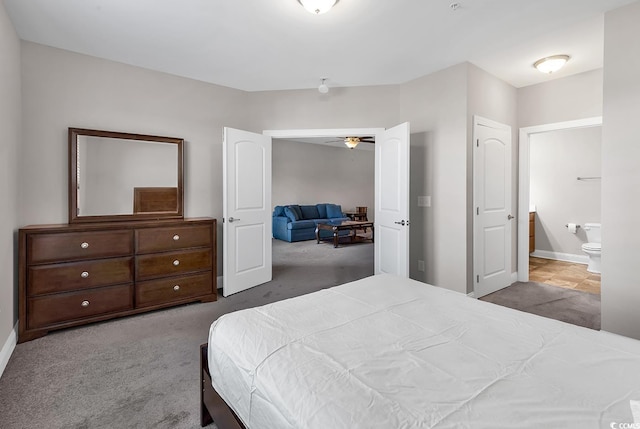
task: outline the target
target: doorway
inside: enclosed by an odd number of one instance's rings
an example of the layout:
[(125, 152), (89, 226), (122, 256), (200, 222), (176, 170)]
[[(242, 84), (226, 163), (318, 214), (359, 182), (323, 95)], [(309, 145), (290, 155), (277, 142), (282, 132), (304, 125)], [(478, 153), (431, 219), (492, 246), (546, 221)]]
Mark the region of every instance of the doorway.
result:
[(601, 241), (593, 233), (598, 235), (601, 216), (601, 126), (594, 126), (551, 131), (530, 135), (530, 258), (529, 275), (530, 281), (600, 295), (600, 279), (599, 268), (593, 265), (588, 270), (589, 256), (581, 249), (584, 243)]
[[(223, 295), (239, 292), (268, 281), (272, 279), (271, 212), (271, 158), (272, 138), (330, 137), (356, 135), (375, 135), (375, 206), (374, 210), (376, 237), (374, 244), (374, 274), (389, 273), (408, 277), (409, 261), (409, 123), (404, 123), (388, 129), (271, 130), (258, 134), (224, 127), (223, 149)], [(260, 281), (249, 281), (258, 277)]]
[[(375, 158), (374, 143), (359, 142), (352, 150), (344, 144), (344, 138), (322, 137), (310, 138), (272, 139), (272, 205), (274, 209), (272, 250), (273, 254), (273, 281), (278, 283), (303, 278), (305, 284), (313, 282), (325, 288), (374, 275), (374, 246), (371, 240), (371, 228), (357, 231), (357, 241), (343, 236), (335, 249), (332, 240), (323, 240), (317, 244), (315, 236), (316, 218), (326, 218), (326, 203), (339, 206), (339, 211), (346, 215), (345, 219), (357, 212), (357, 207), (367, 207), (366, 221), (374, 222), (374, 168)], [(303, 217), (299, 222), (292, 222), (288, 218), (293, 212), (285, 213), (283, 208), (291, 205), (299, 207)]]

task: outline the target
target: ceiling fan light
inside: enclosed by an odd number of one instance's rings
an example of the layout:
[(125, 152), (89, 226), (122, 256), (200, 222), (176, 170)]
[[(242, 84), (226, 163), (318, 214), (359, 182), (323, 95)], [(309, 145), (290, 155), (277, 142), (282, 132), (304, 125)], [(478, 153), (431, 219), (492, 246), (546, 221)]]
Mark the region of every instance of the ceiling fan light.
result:
[(534, 63), (534, 67), (541, 72), (546, 74), (550, 74), (559, 70), (567, 63), (570, 58), (568, 55), (556, 55), (544, 58), (539, 60)]
[(316, 15), (325, 13), (329, 11), (339, 0), (297, 0), (305, 9), (311, 13), (316, 14)]
[(356, 137), (347, 137), (344, 142), (344, 143), (349, 149), (353, 149), (359, 144), (360, 140)]

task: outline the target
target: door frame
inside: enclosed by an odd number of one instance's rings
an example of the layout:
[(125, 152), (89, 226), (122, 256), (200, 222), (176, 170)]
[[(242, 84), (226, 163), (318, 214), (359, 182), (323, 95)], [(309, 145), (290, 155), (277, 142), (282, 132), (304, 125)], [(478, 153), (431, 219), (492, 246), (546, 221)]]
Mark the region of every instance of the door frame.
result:
[(518, 174), (518, 232), (517, 257), (518, 261), (517, 266), (517, 280), (521, 282), (529, 282), (529, 218), (530, 204), (529, 200), (530, 196), (530, 139), (531, 135), (554, 131), (583, 128), (599, 126), (603, 124), (602, 116), (598, 116), (575, 120), (545, 124), (536, 126), (524, 127), (519, 129), (519, 142), (518, 149), (519, 153)]
[(357, 135), (376, 135), (385, 131), (385, 128), (344, 128), (340, 129), (294, 129), (272, 130), (264, 130), (262, 134), (272, 137), (272, 139), (282, 139), (305, 138), (321, 137), (334, 138), (342, 136)]
[[(336, 128), (334, 129), (293, 129), (271, 130), (263, 130), (263, 134), (272, 137), (272, 142), (276, 139), (316, 138), (314, 137), (331, 138), (335, 138), (343, 136), (360, 135), (377, 136), (386, 130), (385, 128)], [(373, 244), (377, 247), (377, 241)], [(378, 155), (374, 155), (374, 163), (375, 161), (375, 157)], [(375, 194), (374, 196), (374, 204), (375, 202)], [(374, 170), (374, 176), (376, 173)]]

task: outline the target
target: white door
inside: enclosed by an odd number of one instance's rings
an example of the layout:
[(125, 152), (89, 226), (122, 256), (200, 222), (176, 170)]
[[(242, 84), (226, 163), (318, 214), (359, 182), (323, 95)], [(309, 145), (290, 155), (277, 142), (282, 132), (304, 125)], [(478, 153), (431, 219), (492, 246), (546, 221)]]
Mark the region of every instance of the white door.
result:
[(388, 273), (405, 277), (409, 277), (409, 148), (410, 132), (409, 123), (404, 123), (376, 135), (375, 146), (375, 219), (374, 274)]
[(512, 162), (511, 127), (476, 116), (474, 120), (474, 270), (474, 290), (476, 299), (511, 285), (512, 235), (512, 225), (516, 224), (512, 211)]
[(271, 186), (272, 145), (271, 137), (230, 128), (224, 128), (223, 155), (223, 297), (272, 280), (272, 259)]

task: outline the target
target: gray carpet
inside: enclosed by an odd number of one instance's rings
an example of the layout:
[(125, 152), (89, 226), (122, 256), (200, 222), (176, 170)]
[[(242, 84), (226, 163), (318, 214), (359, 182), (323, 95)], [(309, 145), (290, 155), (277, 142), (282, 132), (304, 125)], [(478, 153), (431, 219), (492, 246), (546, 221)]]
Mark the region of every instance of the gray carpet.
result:
[(550, 318), (597, 330), (601, 328), (600, 295), (583, 292), (535, 282), (518, 282), (506, 288), (481, 298), (481, 300), (493, 303)]
[(373, 275), (373, 244), (366, 242), (333, 248), (331, 244), (310, 241), (291, 243), (274, 240), (273, 281), (212, 303), (198, 303), (52, 333), (47, 336), (17, 346), (0, 381), (0, 429), (29, 428), (199, 428), (199, 345), (206, 342), (209, 325), (221, 315), (234, 310), (256, 306), (311, 292)]

